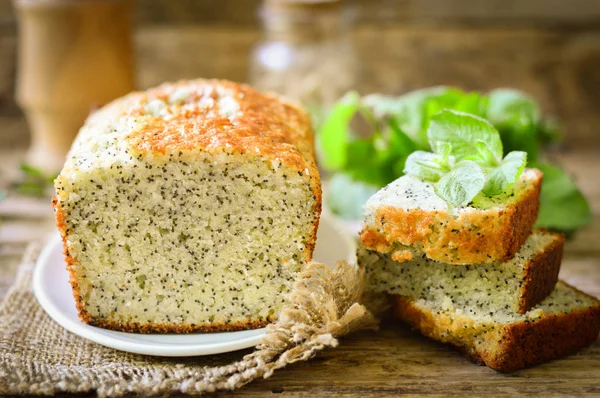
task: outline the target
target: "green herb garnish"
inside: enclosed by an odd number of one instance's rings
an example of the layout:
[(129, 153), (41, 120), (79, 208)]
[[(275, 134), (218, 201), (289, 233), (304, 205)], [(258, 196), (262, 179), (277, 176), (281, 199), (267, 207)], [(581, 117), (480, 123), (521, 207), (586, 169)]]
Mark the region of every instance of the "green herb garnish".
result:
[[(346, 218), (354, 217), (357, 209), (364, 203), (360, 186), (383, 187), (406, 172), (426, 180), (438, 181), (456, 168), (459, 162), (455, 157), (453, 167), (448, 162), (458, 152), (469, 151), (469, 159), (482, 167), (486, 178), (482, 192), (487, 195), (494, 195), (505, 190), (521, 171), (525, 156), (523, 153), (511, 154), (512, 151), (525, 152), (529, 167), (538, 167), (545, 173), (542, 190), (540, 216), (536, 225), (569, 232), (588, 224), (592, 218), (587, 202), (570, 177), (563, 170), (544, 161), (542, 151), (545, 145), (560, 140), (556, 125), (550, 120), (542, 118), (539, 106), (531, 97), (517, 90), (497, 89), (485, 94), (446, 87), (435, 87), (416, 91), (400, 96), (369, 95), (362, 97), (355, 93), (348, 94), (334, 106), (320, 129), (317, 139), (321, 165), (335, 175), (341, 174), (345, 176), (344, 184), (337, 185), (342, 192), (329, 195), (343, 197), (346, 204), (353, 199), (358, 205), (334, 206), (333, 211)], [(438, 148), (430, 147), (428, 132), (433, 122), (436, 142), (441, 134), (454, 134), (443, 129), (443, 123), (452, 123), (452, 119), (436, 121), (439, 113), (445, 109), (466, 113), (489, 122), (485, 127), (480, 120), (465, 128), (477, 130), (497, 138), (491, 131), (489, 124), (499, 133), (501, 146), (496, 138), (482, 139), (480, 143), (461, 141), (459, 136), (452, 144), (453, 155), (445, 144)], [(418, 163), (407, 162), (409, 156), (417, 150), (430, 154), (420, 158)], [(559, 188), (561, 184), (569, 187), (567, 196)], [(448, 185), (444, 191), (453, 192), (452, 186)], [(502, 149), (508, 154), (502, 160)]]
[(404, 173), (435, 183), (435, 191), (438, 196), (454, 206), (466, 206), (482, 191), (487, 195), (497, 195), (503, 192), (518, 179), (524, 168), (527, 161), (527, 153), (514, 150), (503, 159), (503, 149), (498, 131), (487, 121), (476, 116), (451, 110), (443, 110), (431, 117), (427, 134), (429, 144), (434, 153), (417, 151), (408, 156)]
[(584, 196), (578, 188), (572, 178), (560, 168), (551, 164), (539, 162), (531, 165), (541, 170), (544, 174), (543, 183), (540, 198), (540, 209), (536, 226), (560, 230), (566, 232), (570, 232), (590, 223), (592, 218), (590, 207)]
[(27, 196), (43, 197), (48, 196), (52, 189), (54, 180), (57, 176), (57, 174), (49, 174), (44, 172), (37, 168), (27, 164), (22, 164), (21, 167), (22, 176), (21, 180), (14, 184), (14, 187), (19, 194)]

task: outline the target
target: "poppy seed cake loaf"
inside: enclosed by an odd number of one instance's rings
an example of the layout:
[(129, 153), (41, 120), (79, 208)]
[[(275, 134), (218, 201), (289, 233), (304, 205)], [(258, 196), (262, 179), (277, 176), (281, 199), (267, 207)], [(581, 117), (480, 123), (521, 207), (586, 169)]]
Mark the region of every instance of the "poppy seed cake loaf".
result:
[(460, 265), (437, 262), (424, 257), (405, 262), (394, 262), (389, 255), (362, 248), (358, 250), (358, 263), (365, 268), (369, 290), (376, 292), (386, 293), (410, 297), (415, 300), (421, 299), (443, 303), (444, 307), (460, 306), (466, 313), (474, 313), (478, 311), (495, 311), (501, 309), (523, 314), (544, 299), (553, 289), (557, 282), (562, 256), (564, 239), (562, 235), (539, 230), (533, 232), (513, 259), (503, 263)]
[(524, 314), (520, 314), (504, 310), (493, 311), (481, 310), (470, 312), (459, 306), (448, 308), (440, 301), (416, 300), (405, 296), (395, 295), (390, 297), (393, 310), (396, 316), (430, 338), (453, 345), (466, 354), (474, 361), (501, 372), (509, 372), (544, 362), (573, 353), (593, 343), (598, 337), (600, 330), (600, 300), (583, 293), (563, 282), (559, 281), (551, 294), (531, 310)]
[(276, 318), (296, 275), (312, 257), (321, 208), (320, 180), (314, 157), (312, 131), (309, 118), (303, 110), (274, 96), (260, 93), (247, 86), (224, 81), (195, 80), (163, 85), (143, 92), (133, 93), (115, 101), (90, 116), (76, 138), (64, 167), (55, 182), (56, 195), (53, 202), (58, 226), (62, 236), (67, 265), (80, 318), (90, 324), (118, 330), (144, 332), (188, 332), (196, 330), (236, 330), (263, 326)]
[(456, 264), (469, 264), (503, 262), (511, 259), (527, 239), (537, 218), (542, 177), (542, 173), (535, 169), (525, 169), (518, 180), (502, 194), (489, 197), (483, 194), (478, 194), (468, 206), (449, 210), (447, 203), (435, 194), (433, 184), (408, 175), (401, 177), (379, 191), (368, 200), (364, 206), (363, 228), (360, 234), (362, 246), (383, 253), (391, 253), (393, 261), (409, 261), (424, 254), (430, 259), (442, 262)]

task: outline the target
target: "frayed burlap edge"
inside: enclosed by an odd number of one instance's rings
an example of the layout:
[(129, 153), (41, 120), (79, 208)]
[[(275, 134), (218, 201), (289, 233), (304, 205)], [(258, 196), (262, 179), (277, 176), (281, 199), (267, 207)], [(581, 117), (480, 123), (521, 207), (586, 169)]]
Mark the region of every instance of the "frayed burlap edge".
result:
[[(86, 392), (95, 391), (101, 396), (118, 396), (131, 393), (149, 395), (156, 395), (177, 392), (189, 394), (199, 394), (221, 390), (233, 390), (259, 378), (269, 378), (276, 370), (294, 362), (307, 360), (326, 347), (337, 347), (339, 337), (360, 329), (375, 329), (378, 321), (367, 308), (359, 303), (364, 292), (364, 270), (346, 262), (339, 262), (333, 270), (322, 264), (310, 263), (295, 282), (290, 298), (290, 304), (283, 309), (276, 323), (269, 325), (260, 345), (250, 354), (226, 366), (187, 366), (176, 364), (164, 365), (159, 358), (154, 365), (152, 357), (145, 357), (139, 366), (121, 366), (112, 359), (108, 365), (88, 367), (75, 364), (66, 364), (59, 357), (45, 363), (42, 355), (36, 354), (32, 357), (31, 350), (27, 348), (27, 342), (15, 341), (19, 335), (10, 332), (11, 325), (18, 326), (19, 309), (34, 305), (37, 318), (48, 317), (39, 307), (31, 291), (31, 277), (34, 263), (39, 251), (39, 245), (32, 245), (28, 249), (15, 283), (0, 306), (0, 394), (53, 394), (59, 392)], [(121, 355), (129, 359), (137, 356), (115, 352), (110, 358)], [(82, 341), (88, 349), (96, 344)], [(31, 327), (37, 327), (33, 318)], [(71, 335), (73, 339), (81, 338)]]

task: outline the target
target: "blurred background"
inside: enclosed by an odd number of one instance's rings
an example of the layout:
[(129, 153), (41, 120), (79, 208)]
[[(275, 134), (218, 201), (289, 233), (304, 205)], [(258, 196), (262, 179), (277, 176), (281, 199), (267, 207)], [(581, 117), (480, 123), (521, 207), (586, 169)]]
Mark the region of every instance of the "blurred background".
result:
[[(568, 143), (589, 145), (591, 140), (599, 142), (597, 128), (600, 122), (600, 2), (592, 0), (358, 0), (348, 3), (353, 9), (347, 29), (361, 67), (355, 87), (361, 93), (380, 92), (398, 94), (412, 89), (441, 84), (458, 86), (467, 89), (486, 90), (502, 85), (523, 89), (538, 99), (544, 110), (560, 119), (568, 136)], [(267, 23), (258, 10), (264, 4), (259, 0), (137, 0), (130, 12), (135, 88), (147, 88), (165, 81), (198, 77), (215, 77), (241, 81), (249, 81), (253, 48), (266, 38)], [(18, 44), (16, 1), (0, 0), (0, 148), (21, 149), (29, 144), (30, 136), (23, 114), (15, 100)], [(107, 34), (112, 26), (106, 25), (97, 34)], [(64, 1), (39, 0), (39, 3), (64, 3)], [(23, 3), (37, 3), (32, 0)]]
[[(498, 87), (510, 87), (524, 91), (537, 101), (542, 113), (559, 121), (562, 143), (544, 149), (573, 176), (589, 203), (595, 220), (600, 212), (599, 159), (600, 133), (600, 0), (357, 0), (353, 1), (231, 0), (140, 0), (133, 2), (118, 0), (0, 0), (0, 196), (0, 242), (14, 242), (16, 246), (0, 246), (0, 255), (10, 256), (22, 250), (22, 244), (51, 226), (48, 216), (47, 183), (58, 170), (70, 141), (87, 112), (135, 88), (142, 89), (173, 80), (201, 77), (249, 82), (262, 89), (273, 90), (303, 102), (311, 112), (318, 128), (337, 99), (348, 91), (397, 95), (429, 86), (446, 85), (485, 92)], [(572, 252), (588, 253), (591, 243), (600, 239), (600, 230), (587, 227), (569, 247)]]

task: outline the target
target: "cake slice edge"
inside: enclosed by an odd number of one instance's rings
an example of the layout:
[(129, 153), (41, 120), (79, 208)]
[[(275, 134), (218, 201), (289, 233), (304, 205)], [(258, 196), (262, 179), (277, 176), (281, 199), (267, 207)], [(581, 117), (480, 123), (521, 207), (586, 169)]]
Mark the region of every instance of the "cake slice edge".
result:
[[(422, 209), (417, 207), (403, 208), (385, 203), (385, 198), (377, 205), (377, 195), (393, 187), (393, 183), (382, 189), (370, 199), (365, 206), (365, 217), (362, 230), (359, 235), (363, 246), (382, 253), (391, 253), (400, 261), (408, 261), (423, 254), (433, 260), (456, 264), (487, 263), (508, 261), (516, 254), (531, 232), (539, 211), (539, 198), (543, 176), (538, 169), (526, 169), (521, 178), (520, 184), (525, 186), (524, 191), (514, 200), (509, 192), (510, 203), (504, 206), (493, 206), (485, 209), (467, 208), (458, 209), (458, 214), (453, 214), (439, 204), (430, 209)], [(397, 193), (416, 198), (412, 185), (407, 188), (410, 192)], [(428, 189), (433, 192), (432, 186)]]
[[(530, 316), (522, 316), (512, 322), (500, 323), (479, 322), (472, 317), (454, 312), (433, 309), (404, 296), (391, 295), (390, 300), (395, 316), (429, 338), (454, 345), (476, 363), (483, 364), (499, 372), (511, 372), (571, 354), (593, 343), (597, 338), (600, 331), (600, 301), (559, 280), (555, 291), (562, 290), (575, 297), (575, 305), (567, 312), (545, 313), (538, 308), (529, 312)], [(539, 307), (555, 304), (550, 296)]]
[[(556, 285), (561, 264), (564, 242), (564, 235), (540, 229), (533, 232), (521, 249), (510, 262), (493, 264), (476, 264), (464, 265), (448, 264), (422, 258), (406, 262), (393, 261), (390, 254), (384, 254), (361, 247), (357, 252), (358, 263), (365, 268), (370, 290), (392, 294), (406, 295), (415, 298), (426, 298), (433, 301), (432, 290), (437, 298), (441, 293), (453, 301), (458, 300), (460, 306), (462, 296), (473, 302), (480, 300), (481, 290), (492, 289), (502, 289), (502, 299), (497, 299), (490, 309), (497, 309), (509, 304), (511, 310), (524, 314), (550, 294)], [(433, 287), (430, 282), (433, 278), (436, 282)], [(453, 282), (459, 287), (451, 288)]]

